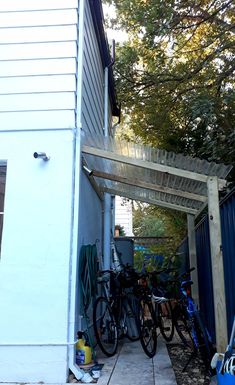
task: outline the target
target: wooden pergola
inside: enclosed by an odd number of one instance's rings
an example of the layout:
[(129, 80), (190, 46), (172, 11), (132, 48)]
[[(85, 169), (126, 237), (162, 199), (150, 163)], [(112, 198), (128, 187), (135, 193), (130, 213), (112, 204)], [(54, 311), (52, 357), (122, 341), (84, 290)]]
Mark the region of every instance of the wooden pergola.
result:
[(219, 203), (218, 191), (226, 186), (226, 178), (232, 167), (165, 151), (150, 147), (117, 140), (110, 137), (102, 137), (90, 138), (86, 137), (82, 145), (83, 161), (91, 182), (100, 198), (105, 193), (116, 195), (143, 202), (180, 211), (187, 212), (190, 265), (196, 267), (195, 272), (191, 273), (194, 284), (193, 293), (194, 297), (198, 302), (198, 288), (195, 231), (195, 219), (208, 204), (210, 240), (210, 245), (212, 265), (216, 334), (217, 350), (223, 352), (227, 344), (227, 325), (222, 248)]

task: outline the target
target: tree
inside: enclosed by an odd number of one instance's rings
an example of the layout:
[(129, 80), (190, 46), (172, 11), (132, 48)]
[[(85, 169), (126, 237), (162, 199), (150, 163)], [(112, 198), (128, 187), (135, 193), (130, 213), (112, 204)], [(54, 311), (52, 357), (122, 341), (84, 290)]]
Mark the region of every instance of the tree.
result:
[(128, 117), (128, 123), (135, 135), (136, 140), (154, 145), (172, 151), (205, 158), (211, 161), (218, 161), (235, 164), (235, 137), (234, 128), (235, 106), (234, 79), (235, 62), (234, 58), (235, 48), (235, 3), (231, 0), (224, 1), (218, 0), (196, 0), (192, 2), (184, 0), (175, 1), (171, 0), (165, 2), (161, 0), (107, 0), (115, 4), (118, 16), (111, 23), (118, 28), (123, 28), (129, 32), (130, 40), (117, 48), (117, 60), (115, 68), (119, 97), (123, 107), (123, 115)]
[(144, 237), (166, 237), (164, 242), (153, 244), (151, 246), (151, 250), (158, 253), (163, 254), (166, 256), (171, 256), (175, 251), (179, 243), (186, 234), (186, 218), (185, 214), (177, 212), (173, 210), (165, 209), (137, 202), (133, 206), (133, 231), (135, 236)]

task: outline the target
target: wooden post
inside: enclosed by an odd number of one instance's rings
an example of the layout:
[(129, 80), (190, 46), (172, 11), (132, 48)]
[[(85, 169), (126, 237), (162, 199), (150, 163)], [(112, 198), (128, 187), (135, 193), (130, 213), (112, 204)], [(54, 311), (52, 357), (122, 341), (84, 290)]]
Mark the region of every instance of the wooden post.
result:
[(195, 267), (195, 270), (191, 272), (191, 277), (193, 282), (192, 289), (192, 295), (194, 299), (198, 306), (199, 304), (199, 300), (198, 279), (198, 274), (197, 261), (196, 248), (195, 227), (195, 216), (191, 214), (187, 214), (188, 234), (188, 245), (189, 251), (190, 267)]
[(218, 191), (218, 177), (209, 177), (207, 182), (208, 196), (208, 208), (209, 222), (210, 244), (211, 256), (212, 270), (213, 282), (214, 304), (215, 317), (216, 337), (217, 352), (224, 352), (227, 345), (227, 321), (226, 304), (224, 280), (224, 273), (223, 262), (222, 245), (221, 230), (220, 215)]

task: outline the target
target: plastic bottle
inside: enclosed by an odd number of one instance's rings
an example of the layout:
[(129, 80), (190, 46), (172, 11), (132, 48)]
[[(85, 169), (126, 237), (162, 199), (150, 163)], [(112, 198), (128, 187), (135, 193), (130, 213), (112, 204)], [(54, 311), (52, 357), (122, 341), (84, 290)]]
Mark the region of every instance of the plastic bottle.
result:
[(79, 365), (84, 365), (89, 364), (92, 360), (92, 358), (91, 347), (86, 345), (86, 342), (84, 338), (83, 339), (83, 334), (82, 332), (78, 332), (78, 341), (76, 344), (76, 363)]

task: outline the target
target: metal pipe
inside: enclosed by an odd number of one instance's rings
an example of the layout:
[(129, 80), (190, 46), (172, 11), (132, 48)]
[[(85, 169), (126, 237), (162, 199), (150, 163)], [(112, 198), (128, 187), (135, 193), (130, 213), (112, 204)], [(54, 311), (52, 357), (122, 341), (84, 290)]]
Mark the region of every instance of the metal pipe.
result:
[(34, 152), (33, 156), (34, 156), (35, 159), (41, 159), (45, 161), (51, 160), (50, 159), (50, 157), (44, 152)]
[[(103, 250), (104, 254), (103, 261), (104, 269), (106, 270), (110, 269), (111, 249), (110, 245), (111, 241), (111, 230), (112, 226), (111, 215), (111, 198), (110, 194), (106, 193), (104, 195), (104, 229)], [(108, 138), (109, 132), (109, 123), (108, 119), (109, 103), (108, 84), (109, 86), (109, 68), (114, 64), (115, 58), (115, 44), (113, 39), (113, 56), (111, 61), (108, 66), (105, 67), (104, 74), (104, 136)]]

